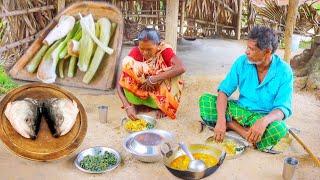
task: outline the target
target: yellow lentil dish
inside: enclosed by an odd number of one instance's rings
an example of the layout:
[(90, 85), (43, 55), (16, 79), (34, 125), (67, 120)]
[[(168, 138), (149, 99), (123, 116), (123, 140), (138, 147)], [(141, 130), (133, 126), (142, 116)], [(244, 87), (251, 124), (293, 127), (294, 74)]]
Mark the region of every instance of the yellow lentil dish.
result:
[(134, 120), (136, 121), (130, 120), (128, 120), (125, 124), (125, 129), (131, 132), (135, 132), (145, 130), (147, 127), (147, 122), (144, 120), (140, 119), (138, 120)]
[[(170, 165), (171, 168), (184, 171), (188, 170), (188, 166), (190, 162), (190, 158), (185, 155), (182, 155), (172, 161)], [(202, 160), (205, 164), (207, 168), (211, 167), (217, 164), (218, 162), (218, 160), (213, 156), (208, 154), (200, 153), (193, 153), (194, 158), (197, 160)]]

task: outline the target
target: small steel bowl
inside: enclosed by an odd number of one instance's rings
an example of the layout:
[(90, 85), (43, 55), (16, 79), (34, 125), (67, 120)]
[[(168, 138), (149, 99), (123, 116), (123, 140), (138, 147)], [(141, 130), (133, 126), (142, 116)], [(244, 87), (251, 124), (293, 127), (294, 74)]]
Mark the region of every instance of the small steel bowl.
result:
[[(109, 148), (101, 146), (95, 146), (97, 147), (92, 147), (82, 151), (82, 152), (79, 153), (74, 161), (74, 165), (80, 170), (87, 173), (97, 174), (102, 173), (109, 171), (111, 171), (118, 167), (121, 161), (121, 157), (119, 153), (116, 150)], [(116, 164), (107, 168), (106, 170), (102, 171), (93, 171), (87, 170), (83, 168), (80, 166), (80, 162), (82, 161), (85, 156), (89, 155), (93, 156), (98, 155), (103, 155), (106, 151), (110, 153), (114, 154), (117, 160)]]
[[(154, 127), (149, 129), (154, 129), (156, 126), (156, 119), (150, 116), (142, 114), (140, 114), (136, 116), (138, 117), (136, 118), (140, 119), (145, 120), (145, 121), (153, 126)], [(130, 133), (138, 132), (140, 131), (131, 131), (125, 128), (125, 123), (130, 120), (128, 117), (124, 117), (121, 121), (121, 123), (123, 127), (126, 131)], [(143, 129), (146, 130), (150, 130), (147, 128)], [(142, 129), (141, 131), (143, 131)]]
[(160, 130), (146, 130), (148, 131), (143, 131), (130, 134), (125, 140), (123, 145), (125, 149), (133, 155), (133, 157), (143, 162), (154, 162), (158, 161), (162, 159), (162, 154), (161, 156), (160, 148), (163, 143), (169, 143), (173, 141), (173, 135), (166, 131)]

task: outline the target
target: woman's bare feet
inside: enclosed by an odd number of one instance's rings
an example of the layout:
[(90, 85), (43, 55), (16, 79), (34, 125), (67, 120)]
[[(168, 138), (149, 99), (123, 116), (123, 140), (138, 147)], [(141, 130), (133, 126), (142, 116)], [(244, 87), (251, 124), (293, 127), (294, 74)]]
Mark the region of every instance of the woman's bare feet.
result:
[(166, 115), (160, 110), (155, 110), (157, 111), (156, 114), (156, 119), (160, 119), (166, 117)]
[(138, 105), (140, 106), (136, 106), (137, 113), (146, 113), (152, 111), (152, 108), (142, 105)]
[(156, 119), (160, 119), (166, 117), (166, 116), (162, 111), (157, 109), (153, 109), (147, 106), (141, 105), (137, 106), (136, 107), (136, 112), (137, 114), (142, 113), (147, 113), (152, 111), (156, 111)]

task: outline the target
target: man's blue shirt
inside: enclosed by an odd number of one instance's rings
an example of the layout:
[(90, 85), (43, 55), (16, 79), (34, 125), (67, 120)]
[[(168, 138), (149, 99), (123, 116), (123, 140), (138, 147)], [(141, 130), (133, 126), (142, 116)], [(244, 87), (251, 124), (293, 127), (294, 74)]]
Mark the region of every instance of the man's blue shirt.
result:
[(218, 88), (218, 91), (224, 92), (227, 96), (231, 96), (231, 95), (238, 87), (240, 93), (238, 103), (240, 106), (248, 108), (250, 110), (264, 114), (267, 114), (273, 110), (278, 109), (282, 111), (287, 119), (292, 113), (292, 107), (293, 81), (293, 73), (290, 65), (283, 61), (280, 57), (276, 55), (272, 55), (272, 59), (271, 64), (265, 77), (261, 83), (259, 83), (258, 75), (257, 70), (255, 65), (250, 63), (250, 62), (246, 55), (242, 55), (236, 60), (227, 76), (221, 83)]

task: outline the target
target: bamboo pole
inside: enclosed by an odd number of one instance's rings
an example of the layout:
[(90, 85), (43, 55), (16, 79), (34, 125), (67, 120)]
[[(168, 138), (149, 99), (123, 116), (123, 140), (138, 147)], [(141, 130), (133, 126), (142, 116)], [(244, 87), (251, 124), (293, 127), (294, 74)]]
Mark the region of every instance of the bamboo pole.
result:
[(220, 0), (214, 0), (217, 2), (223, 5), (224, 8), (233, 14), (237, 14), (235, 11), (222, 1)]
[(171, 45), (174, 51), (176, 51), (177, 43), (178, 17), (179, 5), (179, 1), (175, 0), (167, 0), (166, 3), (166, 26), (165, 37), (165, 41)]
[(242, 4), (242, 0), (238, 0), (238, 9), (237, 22), (236, 35), (236, 39), (239, 40), (240, 40), (241, 36), (241, 26), (242, 10), (242, 6), (243, 8)]
[[(191, 20), (197, 23), (206, 24), (214, 25), (215, 27), (215, 25), (219, 27), (231, 29), (235, 29), (235, 27), (221, 24), (222, 23), (215, 23), (202, 20), (198, 19), (195, 19), (187, 18), (187, 20)], [(187, 27), (191, 27), (193, 26), (189, 26)]]
[(296, 20), (298, 12), (298, 6), (299, 0), (290, 0), (289, 3), (288, 12), (286, 22), (285, 32), (284, 39), (285, 47), (284, 60), (290, 63), (291, 50), (292, 42), (292, 36), (295, 25)]
[(57, 12), (59, 12), (65, 8), (65, 0), (58, 0), (57, 5)]
[(127, 17), (132, 17), (147, 18), (163, 18), (167, 16), (163, 15), (159, 15), (145, 14), (128, 14)]
[(320, 161), (314, 154), (306, 144), (304, 144), (304, 142), (290, 129), (289, 128), (289, 133), (293, 136), (304, 149), (305, 150), (306, 150), (309, 155), (310, 155), (314, 162), (319, 168), (320, 166)]
[(185, 18), (185, 0), (182, 0), (181, 12), (180, 21), (180, 35), (182, 38), (183, 34), (183, 26)]
[(0, 53), (1, 53), (10, 49), (12, 49), (18, 46), (22, 45), (31, 41), (34, 40), (37, 35), (32, 35), (34, 36), (30, 36), (21, 40), (17, 41), (7, 45), (0, 47)]
[(15, 16), (31, 13), (42, 11), (50, 10), (56, 8), (52, 5), (47, 5), (49, 6), (45, 6), (33, 8), (28, 9), (18, 10), (10, 11), (6, 13), (2, 13), (0, 14), (0, 18), (2, 18), (10, 16)]

